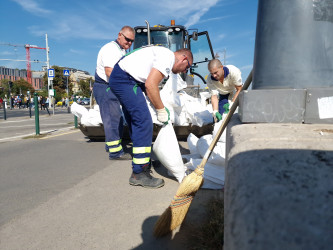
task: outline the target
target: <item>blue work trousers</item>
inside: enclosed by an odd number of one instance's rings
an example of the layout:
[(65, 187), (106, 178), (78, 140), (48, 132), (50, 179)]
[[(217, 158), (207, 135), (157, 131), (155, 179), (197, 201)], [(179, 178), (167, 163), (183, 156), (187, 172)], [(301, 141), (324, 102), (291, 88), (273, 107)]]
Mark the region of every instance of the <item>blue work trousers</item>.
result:
[(100, 112), (104, 127), (105, 139), (106, 144), (105, 147), (107, 152), (109, 152), (109, 158), (116, 158), (120, 156), (124, 153), (121, 143), (123, 132), (123, 119), (120, 104), (117, 98), (107, 84), (96, 82), (94, 84), (93, 90), (96, 101), (99, 106)]
[(134, 173), (139, 173), (143, 171), (143, 167), (150, 165), (151, 149), (153, 130), (153, 122), (143, 93), (145, 90), (144, 83), (137, 82), (135, 79), (125, 72), (116, 64), (110, 76), (109, 85), (113, 90), (114, 93), (117, 97), (121, 104), (126, 121), (129, 127), (130, 136), (133, 143), (133, 153), (132, 168)]
[(218, 104), (219, 110), (219, 112), (222, 116), (222, 114), (230, 112), (229, 111), (229, 107), (228, 104), (226, 108), (226, 106), (224, 106), (230, 102), (228, 102), (228, 98), (230, 94), (223, 95), (219, 94), (219, 106)]

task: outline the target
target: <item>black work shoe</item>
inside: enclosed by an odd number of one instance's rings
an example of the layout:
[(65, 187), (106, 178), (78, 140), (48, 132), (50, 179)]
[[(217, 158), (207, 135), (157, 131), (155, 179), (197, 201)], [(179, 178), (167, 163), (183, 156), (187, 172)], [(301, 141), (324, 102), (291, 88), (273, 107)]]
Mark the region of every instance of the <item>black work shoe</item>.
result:
[(109, 155), (109, 160), (132, 160), (132, 158), (131, 154), (127, 153), (122, 154), (121, 156), (117, 157), (110, 157)]
[(129, 179), (129, 184), (131, 185), (138, 186), (142, 186), (146, 188), (159, 188), (163, 186), (164, 186), (164, 180), (159, 178), (155, 178), (150, 175), (151, 171), (150, 172), (150, 168), (144, 168), (144, 171), (138, 174), (132, 173), (131, 177)]

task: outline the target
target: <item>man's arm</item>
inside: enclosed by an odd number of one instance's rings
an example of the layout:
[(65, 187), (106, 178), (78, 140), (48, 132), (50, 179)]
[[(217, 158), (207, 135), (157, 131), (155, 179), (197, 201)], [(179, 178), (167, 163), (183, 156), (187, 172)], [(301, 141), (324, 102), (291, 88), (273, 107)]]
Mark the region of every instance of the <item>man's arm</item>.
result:
[(213, 111), (216, 110), (218, 111), (219, 110), (218, 105), (218, 100), (217, 95), (212, 95), (211, 98), (211, 100)]
[(107, 76), (109, 78), (112, 72), (113, 68), (109, 67), (104, 67), (105, 73)]
[(242, 88), (242, 86), (235, 86), (236, 90), (236, 92), (232, 100), (232, 102), (234, 102), (240, 92)]
[(163, 109), (164, 107), (164, 105), (160, 97), (160, 94), (158, 86), (164, 77), (164, 76), (161, 72), (154, 68), (153, 67), (149, 74), (145, 84), (146, 89), (146, 93), (152, 104), (154, 105), (155, 109)]

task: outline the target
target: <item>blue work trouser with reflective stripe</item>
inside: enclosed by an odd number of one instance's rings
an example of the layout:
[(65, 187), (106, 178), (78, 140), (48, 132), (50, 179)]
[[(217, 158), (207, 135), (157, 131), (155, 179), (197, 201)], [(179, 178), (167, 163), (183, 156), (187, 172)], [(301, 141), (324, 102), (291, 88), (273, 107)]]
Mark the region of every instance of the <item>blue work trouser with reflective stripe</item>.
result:
[(120, 156), (124, 153), (121, 143), (121, 139), (123, 134), (123, 121), (122, 112), (120, 107), (120, 103), (117, 98), (109, 87), (107, 83), (96, 74), (95, 79), (93, 90), (96, 101), (99, 106), (101, 116), (103, 123), (106, 143), (105, 148), (109, 155), (110, 158), (116, 158)]
[(109, 85), (113, 90), (114, 93), (117, 97), (121, 104), (126, 121), (129, 127), (130, 136), (133, 143), (133, 154), (132, 167), (134, 173), (139, 173), (143, 171), (143, 167), (150, 164), (151, 149), (153, 130), (153, 122), (143, 93), (145, 90), (144, 83), (137, 82), (135, 79), (125, 72), (116, 64), (110, 77)]
[(219, 106), (219, 112), (221, 115), (225, 113), (228, 113), (229, 111), (229, 105), (228, 107), (228, 108), (227, 108), (223, 105), (228, 104), (228, 98), (230, 94), (223, 95), (219, 94), (219, 103), (218, 108)]

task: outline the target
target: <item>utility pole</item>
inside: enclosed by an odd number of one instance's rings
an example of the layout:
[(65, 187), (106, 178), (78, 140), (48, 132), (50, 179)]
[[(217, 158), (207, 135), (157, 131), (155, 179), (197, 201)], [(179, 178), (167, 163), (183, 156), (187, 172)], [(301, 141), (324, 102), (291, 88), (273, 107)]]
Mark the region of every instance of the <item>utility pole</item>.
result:
[[(46, 39), (46, 52), (47, 62), (46, 60), (47, 66), (47, 73), (48, 75), (48, 71), (50, 67), (49, 58), (49, 51), (48, 42), (48, 38), (47, 34), (45, 35)], [(48, 93), (49, 103), (51, 102), (50, 93), (50, 92), (51, 80), (49, 77), (47, 77), (48, 81), (48, 89), (47, 87)]]

